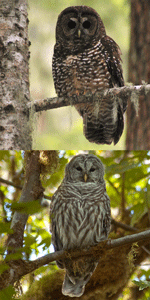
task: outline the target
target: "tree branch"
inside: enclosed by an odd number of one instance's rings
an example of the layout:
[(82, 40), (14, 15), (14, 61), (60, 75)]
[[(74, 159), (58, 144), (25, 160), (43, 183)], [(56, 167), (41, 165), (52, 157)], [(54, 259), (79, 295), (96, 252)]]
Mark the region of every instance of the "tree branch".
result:
[[(137, 242), (147, 240), (150, 238), (150, 230), (148, 230), (143, 232), (131, 235), (112, 240), (108, 240), (103, 242), (100, 242), (98, 245), (90, 247), (90, 249), (89, 250), (79, 251), (80, 250), (73, 251), (69, 251), (70, 255), (71, 253), (71, 258), (75, 258), (80, 257), (89, 256), (95, 252), (99, 252), (110, 249), (123, 246)], [(54, 252), (39, 258), (31, 262), (30, 263), (30, 267), (33, 268), (38, 268), (55, 260), (59, 260), (65, 257), (66, 253), (67, 252), (62, 250), (60, 251)], [(33, 272), (34, 269), (32, 269)]]
[(119, 222), (114, 219), (111, 219), (111, 224), (116, 225), (114, 226), (119, 227), (127, 231), (133, 231), (131, 232), (135, 231), (134, 232), (138, 230), (138, 229), (129, 225), (127, 225), (123, 223)]
[(120, 198), (121, 196), (121, 195), (117, 188), (116, 188), (112, 182), (108, 179), (107, 180), (107, 181), (115, 191), (119, 196)]
[(0, 177), (0, 182), (1, 182), (5, 184), (10, 185), (18, 189), (22, 190), (22, 186), (17, 185), (12, 182), (13, 181), (6, 180)]
[[(40, 166), (39, 155), (40, 151), (32, 151), (26, 153), (26, 164), (25, 177), (24, 184), (19, 202), (20, 203), (25, 203), (33, 201), (39, 199), (43, 196), (43, 188), (41, 184), (40, 178), (41, 164)], [(8, 249), (8, 253), (12, 253), (17, 251), (17, 248), (21, 248), (23, 245), (23, 241), (24, 229), (28, 218), (28, 214), (26, 213), (21, 213), (17, 211), (16, 210), (13, 216), (11, 224), (11, 228), (14, 232), (8, 236), (7, 245)]]
[[(21, 186), (17, 185), (11, 181), (7, 180), (4, 179), (0, 177), (0, 182), (1, 182), (8, 185), (12, 186), (18, 189), (22, 190), (24, 188)], [(51, 200), (51, 196), (46, 196), (48, 195), (43, 194), (43, 197), (46, 199)]]
[[(112, 218), (111, 219), (111, 224), (112, 224), (117, 227), (119, 227), (127, 231), (129, 231), (134, 232), (132, 231), (137, 232), (138, 230), (138, 229), (129, 225), (119, 222)], [(144, 246), (142, 246), (142, 249), (148, 254), (150, 254), (150, 251)]]
[[(129, 245), (135, 242), (140, 242), (144, 243), (145, 241), (149, 241), (150, 237), (150, 230), (148, 230), (143, 232), (127, 236), (120, 238), (117, 239), (104, 241), (99, 243), (98, 245), (90, 247), (90, 249), (86, 250), (82, 250), (68, 251), (68, 252), (63, 250), (48, 254), (33, 261), (27, 262), (28, 261), (19, 260), (19, 264), (18, 266), (18, 261), (13, 261), (13, 264), (11, 264), (11, 269), (10, 269), (5, 272), (1, 276), (3, 280), (1, 280), (0, 288), (3, 288), (9, 285), (9, 284), (13, 284), (23, 276), (33, 271), (42, 266), (51, 262), (65, 258), (67, 255), (67, 258), (70, 257), (70, 259), (76, 258), (80, 258), (86, 256), (96, 255), (98, 257), (102, 256), (105, 251), (111, 249), (118, 247), (122, 247), (128, 245)], [(6, 283), (6, 275), (9, 280), (8, 279)], [(10, 275), (13, 274), (13, 276)], [(68, 255), (69, 252), (69, 257)]]
[(56, 97), (39, 100), (36, 100), (32, 102), (28, 103), (28, 109), (33, 109), (33, 111), (38, 112), (51, 109), (58, 108), (66, 106), (73, 105), (80, 103), (85, 103), (94, 101), (96, 102), (100, 101), (101, 98), (106, 97), (112, 97), (116, 96), (124, 101), (128, 99), (130, 97), (131, 101), (135, 102), (135, 104), (137, 100), (140, 95), (145, 95), (150, 92), (150, 84), (143, 84), (145, 85), (129, 86), (125, 86), (120, 88), (116, 88), (106, 89), (104, 91), (97, 93), (94, 95), (90, 94), (92, 93), (88, 93), (85, 95), (79, 95), (81, 96), (77, 97), (78, 96), (65, 98), (63, 97)]

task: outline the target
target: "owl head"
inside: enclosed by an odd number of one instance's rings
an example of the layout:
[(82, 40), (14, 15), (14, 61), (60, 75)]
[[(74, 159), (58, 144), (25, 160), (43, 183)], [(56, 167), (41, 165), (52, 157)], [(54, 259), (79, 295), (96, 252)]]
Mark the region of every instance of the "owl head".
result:
[(56, 42), (60, 43), (62, 48), (65, 49), (69, 49), (73, 52), (77, 50), (84, 49), (92, 44), (97, 43), (105, 34), (106, 36), (105, 28), (102, 21), (100, 17), (96, 11), (90, 7), (84, 6), (71, 6), (62, 11), (58, 17), (58, 19), (56, 27)]
[(97, 182), (103, 183), (104, 181), (104, 177), (103, 179), (104, 173), (104, 167), (102, 163), (98, 157), (94, 155), (90, 154), (81, 154), (72, 158), (68, 164), (66, 165), (65, 174), (65, 179), (66, 181), (75, 182), (84, 182), (88, 183), (90, 182), (94, 182), (99, 183)]

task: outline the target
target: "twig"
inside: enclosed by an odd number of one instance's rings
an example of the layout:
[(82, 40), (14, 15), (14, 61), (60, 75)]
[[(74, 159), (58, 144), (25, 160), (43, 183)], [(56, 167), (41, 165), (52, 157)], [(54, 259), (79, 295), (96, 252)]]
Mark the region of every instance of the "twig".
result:
[[(120, 222), (115, 221), (117, 220), (111, 219), (111, 224), (115, 224), (114, 225), (128, 231), (133, 231), (131, 232), (135, 231), (134, 232), (138, 231), (138, 229), (129, 225), (124, 224)], [(140, 247), (148, 254), (150, 254), (150, 251), (144, 246)]]
[(134, 232), (138, 230), (138, 229), (129, 225), (124, 224), (113, 219), (111, 219), (111, 224), (115, 224), (114, 225), (123, 229), (127, 231), (133, 231), (131, 232), (135, 231)]
[(121, 196), (120, 192), (118, 190), (114, 185), (108, 178), (107, 181), (115, 191), (119, 196)]
[(22, 186), (17, 185), (10, 181), (6, 180), (2, 178), (0, 178), (0, 182), (4, 183), (5, 184), (10, 185), (21, 190), (22, 190)]
[[(1, 182), (8, 185), (12, 186), (21, 190), (22, 190), (23, 187), (15, 184), (11, 181), (7, 180), (4, 179), (0, 177), (0, 182)], [(43, 194), (43, 197), (46, 199), (51, 200), (51, 196), (46, 196), (48, 195)]]
[(51, 109), (77, 104), (78, 103), (85, 103), (89, 102), (98, 101), (102, 98), (107, 97), (112, 97), (116, 96), (124, 101), (126, 100), (130, 97), (132, 97), (132, 94), (139, 96), (144, 94), (144, 95), (150, 92), (150, 84), (145, 85), (129, 86), (125, 86), (120, 88), (116, 88), (106, 89), (94, 95), (91, 94), (81, 95), (78, 97), (70, 97), (66, 98), (62, 97), (56, 97), (38, 100), (31, 101), (28, 105), (28, 109), (33, 109), (33, 111), (38, 112)]

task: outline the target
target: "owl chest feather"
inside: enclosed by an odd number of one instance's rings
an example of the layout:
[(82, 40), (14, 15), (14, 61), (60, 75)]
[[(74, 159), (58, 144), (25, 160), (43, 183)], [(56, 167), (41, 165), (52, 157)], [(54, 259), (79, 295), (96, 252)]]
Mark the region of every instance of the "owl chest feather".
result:
[(67, 95), (68, 96), (84, 94), (88, 91), (94, 92), (100, 90), (105, 87), (105, 88), (109, 87), (110, 83), (110, 73), (108, 72), (104, 54), (102, 50), (103, 50), (102, 44), (99, 41), (95, 46), (90, 49), (85, 49), (84, 51), (77, 54), (69, 54), (64, 57), (57, 56), (55, 64), (57, 67), (55, 70), (54, 78), (56, 90), (58, 95), (61, 96)]
[[(76, 186), (71, 186), (67, 185), (63, 189), (63, 201), (57, 201), (58, 205), (54, 209), (56, 213), (55, 218), (57, 224), (59, 224), (58, 231), (59, 236), (64, 249), (69, 249), (77, 247), (84, 247), (88, 245), (97, 243), (100, 240), (104, 238), (103, 227), (103, 220), (106, 216), (106, 212), (110, 213), (109, 208), (109, 199), (106, 195), (104, 188), (98, 188), (97, 185), (91, 183), (86, 187), (81, 183)], [(65, 215), (63, 214), (65, 210)], [(68, 240), (68, 236), (70, 237)], [(106, 239), (106, 233), (105, 236)]]

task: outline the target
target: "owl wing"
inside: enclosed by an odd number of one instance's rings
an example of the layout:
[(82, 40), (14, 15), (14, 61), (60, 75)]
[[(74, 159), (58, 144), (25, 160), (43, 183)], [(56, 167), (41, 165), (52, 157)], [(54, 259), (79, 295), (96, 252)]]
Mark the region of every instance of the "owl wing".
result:
[[(51, 201), (50, 210), (50, 230), (52, 234), (52, 243), (54, 247), (55, 251), (58, 251), (63, 249), (63, 246), (59, 237), (57, 230), (57, 220), (56, 220), (53, 208), (53, 202), (57, 201), (58, 203), (59, 201), (59, 199), (61, 195), (60, 192), (60, 188), (58, 188), (58, 189), (54, 194)], [(60, 259), (59, 261), (56, 261), (56, 262), (58, 266), (58, 267), (63, 269), (64, 268), (63, 263)]]
[(58, 94), (57, 88), (57, 84), (56, 84), (58, 79), (59, 73), (60, 72), (59, 67), (60, 66), (59, 61), (60, 60), (58, 56), (57, 55), (57, 43), (54, 48), (54, 52), (52, 60), (52, 74), (53, 76), (55, 89)]
[(118, 86), (124, 86), (123, 71), (122, 72), (121, 59), (121, 51), (119, 47), (115, 41), (111, 38), (108, 36), (104, 36), (101, 41), (103, 46), (104, 46), (104, 51), (105, 59), (108, 69), (112, 77), (112, 83)]
[[(104, 48), (103, 52), (105, 56), (105, 59), (108, 70), (111, 76), (111, 80), (110, 85), (112, 85), (112, 87), (117, 86), (119, 87), (124, 86), (123, 72), (121, 64), (121, 51), (119, 47), (115, 41), (107, 35), (103, 37), (101, 41)], [(114, 145), (118, 142), (123, 131), (124, 125), (123, 113), (126, 111), (127, 105), (127, 100), (125, 99), (124, 101), (120, 100), (120, 102), (118, 99), (118, 103), (117, 114), (118, 112), (117, 121), (117, 125), (116, 130), (113, 137), (114, 139)]]
[[(105, 59), (109, 73), (111, 74), (111, 83), (113, 87), (116, 86), (120, 87), (124, 85), (123, 72), (121, 64), (122, 60), (121, 59), (121, 54), (122, 54), (120, 49), (116, 42), (111, 38), (108, 36), (104, 36), (101, 41), (103, 46), (104, 46), (104, 50)], [(123, 103), (123, 112), (125, 112), (127, 107), (127, 103), (126, 99)]]
[(100, 195), (100, 197), (91, 204), (90, 202), (90, 204), (86, 206), (87, 214), (86, 214), (84, 219), (79, 228), (78, 233), (81, 242), (81, 246), (84, 247), (96, 244), (103, 240), (107, 239), (108, 233), (109, 235), (110, 225), (110, 201), (108, 196), (105, 191), (102, 196), (102, 190), (98, 189), (98, 191), (97, 191)]

